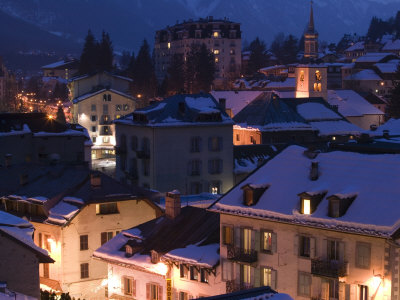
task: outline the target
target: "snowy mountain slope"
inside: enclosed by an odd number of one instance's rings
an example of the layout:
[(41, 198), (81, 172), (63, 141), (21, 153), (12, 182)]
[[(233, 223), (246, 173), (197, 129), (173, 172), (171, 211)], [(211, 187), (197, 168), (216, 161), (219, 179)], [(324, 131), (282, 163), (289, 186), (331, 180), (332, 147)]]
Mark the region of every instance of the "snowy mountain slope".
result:
[[(90, 27), (98, 36), (103, 29), (109, 32), (116, 46), (130, 49), (138, 47), (144, 38), (152, 42), (154, 37), (154, 31), (168, 25), (172, 25), (185, 19), (203, 17), (211, 15), (215, 17), (227, 17), (242, 24), (243, 35), (244, 39), (251, 41), (255, 36), (259, 36), (269, 42), (273, 39), (274, 35), (281, 31), (300, 36), (307, 23), (309, 11), (309, 0), (303, 0), (0, 0), (0, 10), (8, 14), (39, 26), (44, 29), (55, 34), (82, 40)], [(373, 15), (386, 19), (400, 9), (399, 0), (316, 0), (314, 5), (315, 21), (321, 40), (337, 42), (343, 34), (355, 32), (363, 34), (367, 31), (370, 20)]]

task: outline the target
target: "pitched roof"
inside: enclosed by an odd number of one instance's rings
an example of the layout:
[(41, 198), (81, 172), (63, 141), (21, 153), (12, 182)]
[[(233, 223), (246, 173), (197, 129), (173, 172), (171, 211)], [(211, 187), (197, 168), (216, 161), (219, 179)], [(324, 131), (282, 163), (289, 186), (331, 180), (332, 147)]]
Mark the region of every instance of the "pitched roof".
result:
[(378, 53), (372, 52), (370, 52), (356, 59), (355, 63), (376, 63), (383, 62), (386, 58), (393, 57), (397, 57), (390, 53), (386, 53), (376, 52)]
[(397, 39), (393, 41), (391, 40), (387, 41), (385, 45), (383, 46), (382, 51), (387, 51), (400, 50), (400, 39)]
[[(154, 250), (166, 259), (185, 261), (185, 262), (211, 268), (218, 264), (219, 260), (219, 214), (213, 213), (201, 208), (187, 206), (182, 208), (180, 214), (174, 219), (170, 219), (165, 216), (149, 221), (138, 226), (122, 232), (93, 253), (95, 257), (114, 262), (135, 265), (152, 272), (158, 273), (155, 265), (150, 263), (149, 259), (150, 251)], [(125, 257), (125, 245), (130, 245), (135, 249), (132, 257)]]
[(266, 299), (275, 300), (293, 300), (288, 294), (278, 293), (267, 286), (262, 287), (253, 288), (225, 294), (200, 298), (206, 300), (229, 300), (227, 299), (234, 300), (268, 300)]
[(355, 51), (359, 51), (364, 50), (364, 42), (362, 41), (354, 43), (352, 46), (351, 46), (346, 49), (345, 52)]
[(235, 115), (241, 110), (248, 104), (261, 94), (264, 93), (261, 91), (211, 91), (211, 94), (214, 98), (218, 100), (221, 98), (225, 98), (226, 100), (226, 108), (228, 108), (232, 110), (233, 115)]
[(329, 104), (337, 106), (339, 111), (343, 116), (348, 117), (370, 115), (385, 115), (382, 111), (378, 109), (370, 103), (359, 94), (352, 90), (328, 90), (328, 100)]
[(379, 81), (383, 79), (371, 69), (364, 69), (366, 70), (362, 70), (354, 74), (352, 74), (344, 78), (344, 80), (372, 80)]
[(135, 98), (130, 95), (117, 90), (112, 89), (108, 89), (104, 88), (97, 91), (85, 94), (78, 97), (72, 100), (73, 103), (75, 104), (92, 97), (94, 96), (105, 92), (117, 94), (126, 98), (130, 100), (135, 100)]
[(147, 107), (135, 110), (135, 112), (115, 121), (116, 124), (121, 124), (145, 126), (153, 127), (164, 126), (208, 125), (229, 124), (233, 124), (232, 120), (220, 106), (213, 96), (209, 94), (199, 93), (201, 94), (182, 94), (169, 97), (161, 101)]
[[(400, 221), (398, 214), (400, 191), (397, 187), (397, 172), (400, 168), (400, 157), (396, 155), (371, 155), (356, 153), (335, 151), (326, 153), (321, 153), (313, 160), (303, 154), (306, 149), (298, 146), (289, 146), (267, 163), (262, 166), (218, 200), (210, 209), (214, 211), (241, 216), (261, 218), (283, 222), (362, 234), (378, 236), (389, 236), (399, 227)], [(343, 195), (350, 194), (356, 196), (346, 213), (338, 218), (332, 218), (327, 215), (328, 207), (327, 197), (334, 195)], [(243, 204), (243, 192), (240, 188), (247, 184), (269, 184), (270, 186), (263, 194), (254, 206), (248, 207)], [(300, 214), (300, 201), (299, 194), (305, 192), (314, 193), (324, 191), (324, 196), (313, 214), (307, 215)], [(313, 181), (309, 177), (311, 162), (319, 162), (319, 178)]]

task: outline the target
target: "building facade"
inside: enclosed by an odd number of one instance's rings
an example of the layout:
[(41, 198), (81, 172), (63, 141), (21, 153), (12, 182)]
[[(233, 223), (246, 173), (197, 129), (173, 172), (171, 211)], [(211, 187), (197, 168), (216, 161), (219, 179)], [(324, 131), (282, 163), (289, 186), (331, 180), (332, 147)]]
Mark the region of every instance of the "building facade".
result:
[(233, 169), (232, 165), (233, 157), (232, 132), (233, 122), (212, 96), (207, 94), (197, 94), (193, 95), (176, 95), (146, 108), (137, 110), (132, 114), (116, 121), (117, 157), (116, 177), (120, 180), (124, 180), (135, 184), (164, 192), (176, 188), (184, 194), (197, 194), (202, 192), (223, 193), (230, 189), (233, 184)]
[(318, 58), (318, 34), (315, 29), (314, 26), (313, 9), (312, 5), (312, 1), (311, 0), (310, 13), (310, 17), (307, 29), (305, 33), (304, 34), (304, 58), (307, 59), (314, 59)]
[[(238, 290), (265, 285), (298, 299), (398, 299), (399, 271), (398, 216), (387, 212), (397, 206), (398, 191), (393, 186), (391, 175), (385, 178), (385, 185), (377, 188), (386, 193), (381, 207), (376, 207), (372, 190), (377, 191), (374, 181), (384, 175), (387, 169), (400, 164), (396, 155), (379, 155), (369, 156), (364, 154), (344, 152), (335, 152), (318, 154), (297, 146), (291, 146), (253, 173), (219, 200), (210, 210), (221, 213), (221, 258), (223, 279), (230, 290)], [(367, 172), (370, 168), (374, 169), (374, 174)]]
[(209, 50), (214, 54), (216, 69), (216, 74), (214, 84), (217, 87), (227, 87), (230, 80), (239, 76), (241, 68), (241, 32), (239, 23), (232, 22), (226, 19), (220, 20), (210, 17), (196, 21), (190, 20), (156, 31), (154, 52), (155, 50), (155, 70), (159, 81), (163, 80), (167, 73), (171, 59), (176, 54), (182, 55), (183, 60), (185, 61), (193, 44), (205, 44)]

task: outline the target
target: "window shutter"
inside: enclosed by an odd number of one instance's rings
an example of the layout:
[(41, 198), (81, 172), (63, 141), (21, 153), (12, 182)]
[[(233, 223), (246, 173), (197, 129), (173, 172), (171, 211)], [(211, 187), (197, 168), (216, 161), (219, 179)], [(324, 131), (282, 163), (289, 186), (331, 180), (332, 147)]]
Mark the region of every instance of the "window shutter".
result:
[(255, 236), (256, 232), (255, 230), (251, 230), (251, 249), (254, 250), (255, 248)]
[(260, 243), (261, 245), (260, 236), (260, 231), (254, 231), (255, 237), (255, 245), (254, 249), (258, 252), (260, 251)]
[(299, 254), (299, 235), (295, 235), (294, 238), (294, 254), (295, 256), (299, 256), (300, 252)]
[(250, 267), (250, 284), (254, 286), (255, 286), (255, 269), (254, 267)]
[(234, 244), (236, 247), (240, 247), (241, 243), (241, 228), (239, 227), (235, 227), (234, 229), (235, 233), (235, 237)]
[(223, 138), (222, 137), (218, 137), (218, 145), (219, 151), (222, 151), (223, 149)]
[(310, 237), (310, 258), (315, 258), (317, 256), (316, 249), (316, 239), (314, 237)]
[(132, 282), (132, 295), (135, 296), (136, 296), (136, 280), (133, 279)]
[(123, 293), (124, 295), (125, 291), (125, 281), (126, 283), (125, 277), (122, 277), (121, 280), (121, 293)]
[(163, 298), (163, 290), (161, 285), (159, 285), (158, 288), (158, 300), (162, 300)]
[(233, 264), (235, 269), (235, 276), (234, 281), (238, 283), (241, 281), (241, 269), (240, 271), (241, 265), (239, 264)]
[(105, 244), (107, 241), (107, 232), (102, 232), (101, 235), (101, 245)]
[(260, 286), (260, 281), (261, 271), (259, 267), (254, 269), (254, 287), (260, 287), (261, 285)]
[(351, 284), (350, 287), (350, 300), (356, 300), (357, 298), (356, 299), (357, 295), (357, 285), (353, 284)]
[(345, 258), (345, 246), (344, 242), (339, 242), (339, 261), (344, 262)]
[(272, 234), (272, 252), (275, 253), (277, 252), (277, 235), (274, 231)]
[(330, 246), (327, 239), (324, 239), (323, 242), (323, 252), (322, 254), (324, 259), (328, 259), (330, 250)]
[(272, 289), (276, 289), (277, 287), (277, 271), (275, 270), (271, 270), (271, 287)]
[(150, 283), (147, 283), (146, 286), (146, 300), (150, 300), (151, 294), (150, 296), (151, 288)]

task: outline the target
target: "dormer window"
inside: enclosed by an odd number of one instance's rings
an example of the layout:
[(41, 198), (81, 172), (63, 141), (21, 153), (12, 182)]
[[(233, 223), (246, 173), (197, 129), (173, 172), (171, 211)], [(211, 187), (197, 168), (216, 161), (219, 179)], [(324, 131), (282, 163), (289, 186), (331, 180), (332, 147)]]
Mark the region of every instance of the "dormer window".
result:
[(319, 204), (326, 194), (326, 191), (319, 191), (315, 192), (304, 192), (297, 195), (300, 197), (300, 210), (301, 214), (309, 215), (313, 213), (317, 208)]
[(311, 200), (309, 199), (303, 199), (302, 208), (302, 214), (307, 214), (307, 215), (311, 214)]
[(354, 193), (350, 194), (337, 194), (326, 197), (329, 202), (329, 209), (328, 213), (329, 217), (336, 218), (338, 218), (344, 215), (356, 197), (358, 195)]
[(249, 206), (251, 206), (256, 205), (262, 195), (265, 191), (271, 185), (267, 184), (247, 184), (244, 186), (240, 188), (243, 190), (243, 201), (244, 205)]

